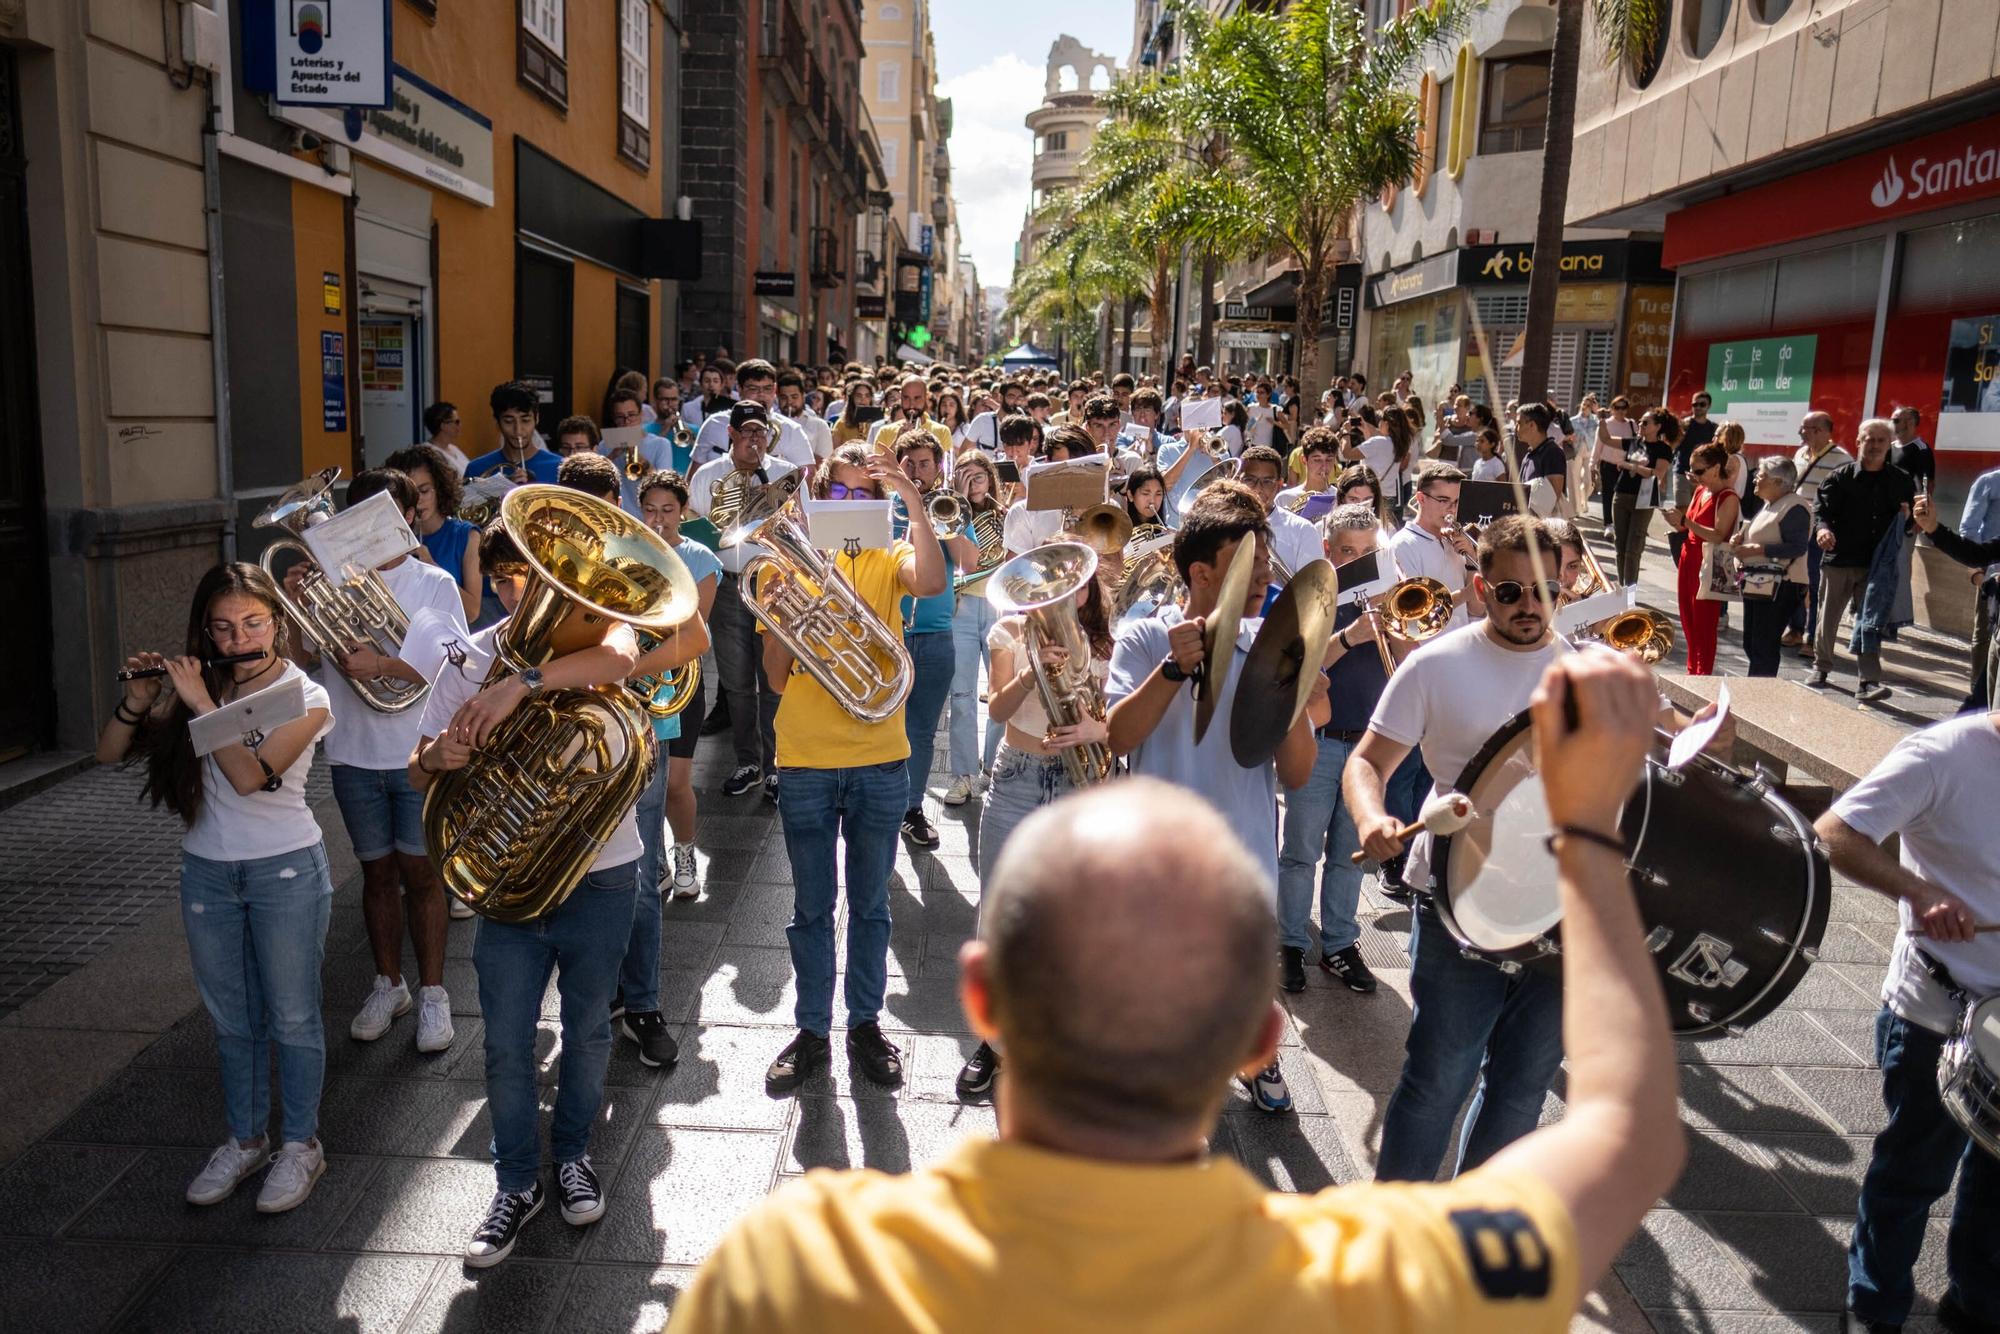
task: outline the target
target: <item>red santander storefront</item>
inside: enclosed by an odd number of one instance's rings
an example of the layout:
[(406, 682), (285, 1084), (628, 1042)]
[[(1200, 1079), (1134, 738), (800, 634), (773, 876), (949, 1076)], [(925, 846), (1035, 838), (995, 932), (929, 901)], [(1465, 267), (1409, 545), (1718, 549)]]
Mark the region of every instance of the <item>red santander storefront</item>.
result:
[(1938, 498), (1949, 516), (1978, 472), (2000, 465), (2000, 115), (1897, 143), (1676, 211), (1666, 217), (1663, 261), (1677, 279), (1668, 402), (1680, 414), (1698, 389), (1710, 392), (1717, 418), (1742, 421), (1752, 446), (1795, 446), (1798, 417), (1809, 409), (1832, 413), (1839, 442), (1851, 445), (1861, 420), (1906, 404), (1922, 411), (1922, 435), (1938, 447)]

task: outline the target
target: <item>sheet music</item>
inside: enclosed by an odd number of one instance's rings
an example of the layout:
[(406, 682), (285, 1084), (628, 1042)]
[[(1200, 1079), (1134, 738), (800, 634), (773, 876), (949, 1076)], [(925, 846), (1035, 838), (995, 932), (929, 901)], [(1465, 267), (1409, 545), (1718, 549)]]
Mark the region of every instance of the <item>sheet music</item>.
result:
[(469, 634), (460, 615), (444, 613), (433, 607), (423, 607), (409, 622), (399, 655), (400, 659), (419, 673), (426, 681), (434, 683), (444, 663), (453, 658), (454, 651), (462, 658), (466, 651)]
[(391, 493), (383, 491), (304, 531), (301, 539), (328, 578), (337, 582), (356, 582), (372, 571), (416, 550), (419, 544)]
[(621, 451), (629, 451), (635, 455), (646, 437), (644, 428), (640, 426), (625, 427), (608, 427), (602, 429), (598, 453), (610, 458)]
[(1180, 419), (1183, 430), (1194, 429), (1219, 430), (1222, 424), (1222, 413), (1223, 401), (1219, 396), (1182, 402), (1180, 410)]
[(1396, 582), (1393, 564), (1385, 575), (1381, 568), (1386, 562), (1380, 559), (1383, 553), (1376, 551), (1364, 554), (1341, 564), (1335, 568), (1338, 591), (1337, 597), (1339, 605), (1349, 605), (1375, 597), (1387, 591)]
[(1671, 743), (1666, 767), (1670, 770), (1682, 768), (1706, 747), (1721, 729), (1730, 712), (1730, 695), (1726, 683), (1719, 686), (1715, 714), (1706, 720), (1692, 724), (1676, 734)]
[(886, 500), (825, 500), (805, 499), (801, 503), (810, 539), (817, 550), (841, 551), (851, 544), (864, 549), (887, 549), (892, 543), (892, 503)]
[(466, 505), (476, 501), (490, 501), (496, 510), (505, 495), (518, 485), (502, 473), (497, 472), (480, 478), (467, 478), (464, 484), (461, 505)]
[(306, 716), (304, 676), (296, 675), (289, 679), (190, 720), (190, 734), (197, 757), (206, 756), (228, 745), (244, 742), (253, 735), (266, 736), (281, 726)]

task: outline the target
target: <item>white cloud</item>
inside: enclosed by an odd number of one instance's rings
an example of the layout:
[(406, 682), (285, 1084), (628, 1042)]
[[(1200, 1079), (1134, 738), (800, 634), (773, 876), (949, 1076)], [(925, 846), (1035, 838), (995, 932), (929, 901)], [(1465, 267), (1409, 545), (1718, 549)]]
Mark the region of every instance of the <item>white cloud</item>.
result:
[(949, 142), (953, 187), (964, 245), (976, 261), (982, 285), (1006, 285), (1011, 277), (1014, 247), (1031, 192), (1032, 136), (1024, 123), (1026, 115), (1042, 102), (1043, 72), (1009, 51), (938, 86), (937, 95), (953, 99), (953, 130)]

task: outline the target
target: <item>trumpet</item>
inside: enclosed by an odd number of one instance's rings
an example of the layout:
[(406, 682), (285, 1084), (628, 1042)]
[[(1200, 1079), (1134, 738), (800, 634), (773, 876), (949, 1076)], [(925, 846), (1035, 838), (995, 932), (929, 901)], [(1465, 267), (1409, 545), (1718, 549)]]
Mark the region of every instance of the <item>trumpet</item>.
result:
[[(650, 462), (635, 447), (625, 466), (625, 477), (633, 481), (640, 481), (654, 470)], [(696, 438), (694, 430), (682, 422), (674, 430), (671, 437), (673, 444), (676, 448), (685, 448), (691, 446)]]
[[(987, 587), (987, 599), (1001, 616), (1020, 614), (1025, 620), (1024, 642), (1039, 698), (1052, 730), (1075, 725), (1089, 718), (1101, 721), (1106, 717), (1104, 701), (1092, 673), (1090, 644), (1077, 615), (1075, 596), (1096, 574), (1098, 554), (1087, 545), (1067, 542), (1051, 544), (1012, 558), (995, 571)], [(1116, 761), (1107, 742), (1097, 741), (1066, 747), (1060, 757), (1071, 782), (1081, 788), (1109, 777)], [(1063, 663), (1053, 667), (1043, 661), (1043, 649), (1053, 644), (1063, 651)]]

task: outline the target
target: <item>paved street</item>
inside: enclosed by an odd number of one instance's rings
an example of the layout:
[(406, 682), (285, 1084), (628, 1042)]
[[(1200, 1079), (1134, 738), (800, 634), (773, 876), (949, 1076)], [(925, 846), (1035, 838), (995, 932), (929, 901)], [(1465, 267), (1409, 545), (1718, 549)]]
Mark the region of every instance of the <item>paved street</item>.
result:
[[(768, 805), (714, 795), (728, 763), (712, 740), (698, 761), (704, 896), (666, 905), (664, 1002), (684, 1050), (672, 1073), (649, 1071), (620, 1043), (594, 1155), (613, 1193), (604, 1222), (578, 1232), (550, 1211), (533, 1222), (513, 1260), (476, 1278), (456, 1258), (491, 1193), (470, 922), (453, 922), (446, 981), (457, 1013), (457, 1044), (435, 1058), (415, 1054), (411, 1018), (370, 1046), (345, 1035), (371, 979), (354, 876), (330, 801), (319, 801), (341, 879), (325, 966), (329, 1069), (321, 1132), (332, 1164), (309, 1203), (287, 1216), (259, 1217), (251, 1189), (210, 1210), (185, 1206), (180, 1191), (221, 1133), (213, 1041), (179, 957), (172, 823), (130, 802), (135, 776), (99, 769), (1, 812), (0, 958), (12, 1012), (0, 1021), (0, 1063), (24, 1076), (1, 1100), (0, 1188), (0, 1311), (46, 1313), (32, 1328), (229, 1329), (654, 1329), (728, 1221), (767, 1191), (813, 1166), (868, 1166), (896, 1172), (934, 1160), (961, 1135), (993, 1132), (991, 1109), (958, 1105), (951, 1080), (971, 1044), (954, 998), (954, 955), (975, 920), (972, 807), (943, 813), (939, 853), (898, 857), (886, 1029), (913, 1047), (908, 1086), (893, 1095), (850, 1080), (838, 1041), (833, 1068), (792, 1100), (767, 1099), (760, 1074), (789, 1032), (792, 990), (782, 927), (790, 913), (789, 866)], [(1739, 1040), (1683, 1048), (1683, 1096), (1693, 1149), (1687, 1172), (1593, 1300), (1581, 1326), (1621, 1330), (1834, 1330), (1843, 1290), (1844, 1248), (1856, 1187), (1882, 1113), (1870, 1052), (1874, 1003), (1894, 925), (1886, 902), (1843, 886), (1818, 965), (1788, 1005)], [(1372, 998), (1332, 989), (1317, 968), (1290, 1011), (1282, 1060), (1299, 1113), (1270, 1119), (1232, 1101), (1213, 1142), (1278, 1189), (1312, 1189), (1368, 1176), (1409, 1013), (1405, 910), (1373, 895), (1361, 947), (1385, 984)], [(1943, 1202), (1918, 1275), (1927, 1310), (1942, 1291)], [(556, 1039), (552, 992), (540, 1051), (552, 1079)], [(60, 1101), (62, 1114), (36, 1125), (32, 1113)], [(1918, 712), (1947, 709), (1919, 695)]]

